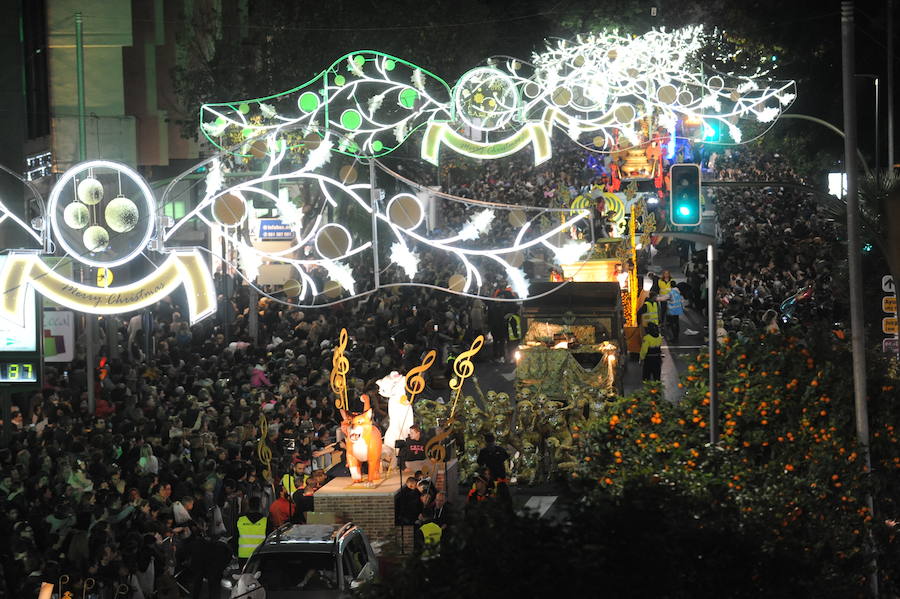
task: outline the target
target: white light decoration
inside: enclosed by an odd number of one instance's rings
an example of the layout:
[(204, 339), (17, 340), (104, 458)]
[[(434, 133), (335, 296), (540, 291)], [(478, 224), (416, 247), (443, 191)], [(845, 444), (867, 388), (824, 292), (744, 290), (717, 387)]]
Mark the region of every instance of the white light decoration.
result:
[(475, 239), (486, 233), (489, 229), (496, 215), (492, 209), (483, 209), (474, 215), (463, 228), (459, 234), (458, 238), (464, 240), (470, 240)]
[(516, 268), (510, 267), (506, 269), (506, 273), (513, 291), (518, 297), (523, 299), (529, 297), (529, 283), (523, 270)]
[(326, 269), (331, 279), (337, 282), (344, 289), (352, 295), (355, 294), (355, 280), (352, 271), (347, 265), (329, 260), (326, 260), (321, 263)]
[(394, 242), (391, 247), (391, 261), (399, 265), (403, 270), (410, 280), (413, 280), (418, 270), (418, 257), (412, 252), (408, 248), (403, 242)]
[(253, 283), (257, 279), (262, 261), (261, 256), (252, 249), (254, 248), (242, 243), (237, 245), (240, 266), (247, 280)]
[[(729, 119), (747, 119), (749, 123), (770, 123), (796, 97), (795, 82), (771, 80), (763, 70), (750, 74), (721, 73), (699, 63), (697, 56), (719, 34), (695, 26), (671, 31), (653, 30), (636, 37), (605, 31), (551, 44), (545, 51), (534, 55), (531, 63), (516, 59), (492, 60), (463, 74), (452, 88), (440, 78), (402, 59), (372, 51), (354, 52), (341, 57), (311, 82), (266, 98), (203, 105), (201, 129), (214, 144), (224, 149), (228, 143), (297, 125), (343, 136), (335, 151), (359, 157), (377, 157), (393, 150), (418, 128), (426, 125), (421, 151), (422, 158), (437, 164), (439, 148), (445, 145), (456, 153), (483, 159), (501, 158), (532, 144), (536, 165), (550, 158), (552, 130), (558, 128), (577, 141), (584, 133), (603, 140), (604, 150), (611, 151), (617, 132), (633, 144), (641, 143), (639, 121), (652, 120), (651, 132), (660, 126), (674, 139), (678, 120), (693, 116), (704, 123)], [(737, 131), (731, 140), (737, 144), (745, 135)], [(477, 138), (465, 136), (461, 129), (479, 133)], [(732, 58), (714, 54), (716, 62)]]
[(109, 233), (105, 228), (96, 225), (92, 225), (85, 230), (83, 234), (83, 243), (88, 252), (95, 253), (103, 252), (108, 247), (109, 241)]
[(107, 224), (110, 229), (118, 233), (123, 233), (133, 230), (138, 223), (139, 217), (139, 212), (134, 202), (127, 198), (119, 196), (109, 202), (106, 207), (104, 213)]
[(98, 204), (103, 198), (104, 192), (102, 184), (96, 179), (92, 177), (88, 177), (79, 182), (77, 188), (77, 196), (81, 203), (90, 206)]
[(90, 221), (90, 215), (87, 206), (78, 201), (69, 203), (64, 209), (63, 220), (67, 227), (78, 230), (87, 227)]
[[(47, 205), (51, 229), (62, 249), (74, 259), (91, 266), (111, 268), (128, 262), (144, 250), (154, 231), (154, 218), (150, 217), (156, 213), (156, 203), (153, 193), (142, 177), (135, 171), (126, 165), (104, 160), (95, 160), (78, 164), (64, 173), (52, 188)], [(90, 241), (98, 249), (103, 238), (100, 232), (92, 227), (88, 228), (82, 238), (84, 249), (73, 247), (63, 232), (64, 222), (64, 212), (59, 206), (63, 192), (71, 189), (73, 180), (83, 173), (99, 171), (108, 170), (135, 186), (140, 196), (140, 200), (147, 212), (136, 231), (128, 231), (130, 248), (113, 258), (105, 258), (102, 254), (110, 240), (107, 232), (103, 250), (93, 250), (94, 255), (90, 255), (91, 247), (86, 244)], [(103, 197), (102, 183), (93, 177), (88, 177), (79, 183), (77, 196), (82, 202), (87, 195), (92, 200), (98, 196)], [(91, 179), (101, 186), (99, 193), (94, 182), (84, 187), (84, 194), (81, 187)], [(87, 235), (89, 229), (91, 234)]]
[[(117, 313), (148, 305), (183, 282), (187, 288), (192, 320), (216, 308), (208, 269), (198, 255), (166, 247), (186, 222), (200, 222), (239, 254), (239, 273), (253, 285), (262, 264), (287, 264), (293, 268), (291, 294), (266, 295), (279, 302), (288, 297), (305, 307), (335, 303), (393, 285), (424, 285), (470, 296), (488, 297), (495, 281), (505, 280), (520, 298), (528, 297), (529, 282), (519, 267), (530, 249), (548, 248), (559, 262), (576, 262), (590, 251), (591, 210), (503, 205), (429, 190), (375, 161), (415, 135), (423, 159), (437, 164), (442, 148), (478, 159), (496, 159), (530, 149), (536, 165), (550, 159), (556, 129), (580, 143), (585, 135), (599, 152), (647, 142), (645, 131), (669, 140), (666, 156), (674, 156), (676, 131), (688, 127), (687, 135), (725, 131), (736, 144), (769, 127), (797, 96), (794, 81), (775, 81), (761, 70), (751, 74), (723, 73), (700, 64), (696, 57), (711, 37), (697, 26), (674, 31), (654, 30), (637, 37), (604, 32), (555, 43), (529, 61), (496, 58), (466, 73), (453, 86), (410, 62), (371, 50), (345, 54), (312, 80), (285, 92), (251, 100), (206, 104), (201, 111), (201, 131), (222, 151), (207, 161), (206, 194), (176, 222), (162, 214), (147, 183), (129, 167), (102, 159), (79, 164), (62, 175), (47, 200), (47, 233), (27, 225), (0, 202), (0, 220), (13, 221), (49, 252), (51, 234), (62, 251), (87, 265), (108, 268), (125, 264), (146, 251), (149, 259), (166, 256), (156, 272), (136, 283), (107, 289), (73, 285), (39, 264), (33, 255), (16, 262), (40, 291), (60, 303), (96, 313)], [(275, 251), (254, 245), (256, 233), (241, 225), (261, 203), (277, 212), (291, 230)], [(422, 225), (427, 211), (415, 195), (429, 192), (428, 214), (433, 214), (439, 199), (457, 203), (463, 215), (437, 233)], [(375, 177), (356, 182), (360, 159), (373, 160), (378, 176), (392, 179), (381, 188), (395, 190), (389, 200), (372, 188)], [(435, 254), (456, 262), (439, 281), (424, 280)], [(533, 213), (508, 224), (494, 228), (496, 210)], [(196, 166), (174, 179), (162, 194), (161, 205), (174, 200), (177, 186)], [(217, 222), (215, 207), (243, 212), (233, 223)], [(0, 282), (22, 285), (8, 266), (0, 275)], [(623, 217), (625, 204), (607, 197), (607, 208)], [(302, 210), (288, 195), (302, 188)], [(11, 311), (19, 300), (9, 299), (0, 309)], [(226, 183), (223, 164), (235, 165)], [(493, 238), (492, 231), (504, 233), (503, 242)], [(320, 288), (323, 269), (329, 280)]]
[(591, 250), (591, 244), (584, 241), (570, 241), (560, 248), (553, 248), (556, 260), (560, 264), (571, 264), (576, 262), (583, 256)]

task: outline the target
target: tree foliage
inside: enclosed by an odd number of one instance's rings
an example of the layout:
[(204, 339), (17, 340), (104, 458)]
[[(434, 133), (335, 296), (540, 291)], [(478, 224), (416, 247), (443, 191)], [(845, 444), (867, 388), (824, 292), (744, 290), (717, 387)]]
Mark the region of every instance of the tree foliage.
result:
[[(707, 381), (708, 356), (701, 355), (688, 368), (685, 399), (675, 406), (659, 398), (659, 387), (651, 385), (638, 395), (609, 404), (605, 416), (594, 421), (583, 434), (581, 467), (573, 474), (573, 483), (590, 498), (622, 494), (635, 477), (652, 479), (734, 513), (743, 526), (760, 532), (765, 550), (786, 551), (810, 558), (809, 566), (823, 596), (855, 596), (864, 590), (866, 572), (872, 556), (865, 542), (870, 531), (881, 541), (877, 548), (881, 554), (895, 556), (898, 548), (883, 520), (897, 516), (900, 451), (894, 426), (898, 416), (896, 374), (887, 376), (884, 363), (874, 360), (869, 374), (872, 470), (868, 471), (855, 435), (850, 352), (844, 343), (808, 332), (806, 341), (791, 336), (771, 335), (754, 339), (726, 340), (721, 350), (721, 444), (710, 447)], [(895, 558), (880, 561), (883, 584), (896, 589), (898, 573)], [(877, 520), (873, 519), (865, 500), (868, 492), (875, 493)]]

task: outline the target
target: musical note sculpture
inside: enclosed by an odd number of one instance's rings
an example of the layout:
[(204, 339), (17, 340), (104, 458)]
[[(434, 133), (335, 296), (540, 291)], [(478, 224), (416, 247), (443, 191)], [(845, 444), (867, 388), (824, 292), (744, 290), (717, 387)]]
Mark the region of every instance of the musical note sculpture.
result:
[(421, 364), (409, 370), (405, 377), (396, 371), (392, 371), (389, 375), (377, 381), (379, 394), (388, 399), (389, 425), (384, 436), (384, 450), (388, 460), (393, 460), (393, 450), (398, 439), (405, 439), (409, 433), (409, 429), (414, 423), (414, 416), (413, 403), (415, 398), (425, 387), (425, 381), (423, 375), (434, 363), (436, 359), (436, 350), (430, 350), (425, 356)]
[(330, 384), (332, 391), (336, 394), (335, 405), (338, 410), (346, 411), (349, 407), (347, 395), (346, 376), (350, 369), (349, 360), (344, 356), (348, 341), (348, 335), (347, 331), (344, 327), (340, 333), (338, 346), (334, 348), (332, 360), (332, 371), (330, 377)]
[(472, 376), (474, 372), (474, 366), (472, 359), (482, 348), (484, 344), (484, 337), (479, 335), (472, 343), (469, 349), (461, 353), (454, 362), (454, 378), (449, 382), (450, 387), (455, 393), (452, 401), (449, 419), (426, 444), (425, 452), (430, 464), (430, 471), (435, 472), (440, 464), (446, 460), (446, 449), (443, 442), (452, 434), (452, 427), (456, 420), (455, 416), (465, 380)]
[(257, 447), (257, 452), (261, 463), (264, 467), (262, 474), (264, 480), (271, 483), (272, 479), (271, 468), (271, 464), (272, 452), (266, 441), (268, 437), (268, 422), (266, 418), (265, 413), (261, 411), (260, 416), (260, 436)]

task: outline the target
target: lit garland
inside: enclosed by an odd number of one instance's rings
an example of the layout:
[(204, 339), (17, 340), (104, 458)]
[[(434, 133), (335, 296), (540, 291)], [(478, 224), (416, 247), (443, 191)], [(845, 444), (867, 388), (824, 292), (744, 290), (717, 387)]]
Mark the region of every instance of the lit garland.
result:
[[(515, 59), (493, 60), (462, 75), (452, 89), (445, 81), (409, 62), (379, 52), (365, 51), (346, 54), (308, 83), (268, 98), (203, 105), (201, 128), (211, 142), (220, 148), (288, 127), (302, 126), (306, 136), (296, 135), (282, 147), (300, 148), (319, 132), (332, 132), (342, 137), (335, 151), (357, 157), (377, 157), (389, 153), (421, 127), (425, 127), (420, 151), (423, 159), (437, 164), (440, 147), (447, 146), (456, 153), (482, 159), (497, 159), (533, 145), (536, 165), (551, 157), (551, 132), (557, 127), (577, 142), (587, 133), (596, 149), (611, 151), (617, 133), (634, 145), (654, 132), (641, 130), (649, 122), (674, 139), (679, 121), (695, 123), (704, 134), (719, 128), (727, 130), (732, 143), (741, 143), (745, 136), (739, 121), (753, 121), (764, 125), (772, 123), (797, 95), (794, 81), (772, 81), (763, 69), (749, 75), (719, 73), (698, 63), (696, 55), (719, 35), (705, 33), (701, 27), (689, 27), (673, 31), (653, 30), (635, 38), (606, 31), (556, 43), (527, 62)], [(249, 142), (237, 145), (243, 154), (254, 153)], [(733, 57), (715, 55), (717, 63)]]

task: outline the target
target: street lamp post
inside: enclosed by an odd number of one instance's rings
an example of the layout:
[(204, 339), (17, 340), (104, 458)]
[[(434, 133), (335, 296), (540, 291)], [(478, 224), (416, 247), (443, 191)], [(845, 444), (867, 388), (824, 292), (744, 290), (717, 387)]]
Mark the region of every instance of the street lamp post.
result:
[[(843, 0), (841, 4), (842, 80), (845, 161), (847, 174), (847, 240), (849, 271), (851, 330), (851, 344), (857, 440), (860, 445), (866, 471), (871, 471), (871, 461), (869, 449), (870, 432), (866, 400), (867, 384), (866, 378), (865, 325), (862, 294), (863, 282), (861, 265), (858, 185), (859, 176), (856, 159), (857, 145), (857, 117), (856, 98), (853, 71), (855, 63), (854, 4), (852, 0)], [(872, 597), (878, 597), (878, 584), (877, 563), (872, 559), (872, 571), (869, 575), (870, 590)], [(867, 492), (866, 501), (870, 514), (874, 514), (873, 496)]]
[(874, 134), (874, 169), (877, 171), (880, 167), (880, 146), (879, 142), (880, 126), (879, 82), (879, 76), (872, 74), (856, 74), (855, 77), (866, 78), (872, 79), (874, 83), (874, 92), (875, 96), (874, 103), (875, 107)]

